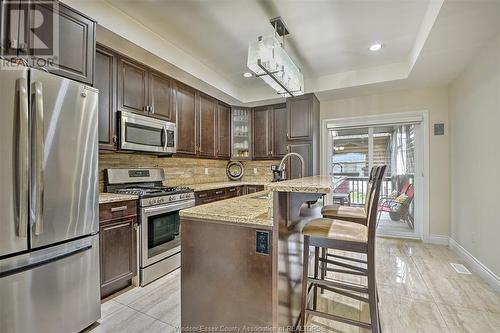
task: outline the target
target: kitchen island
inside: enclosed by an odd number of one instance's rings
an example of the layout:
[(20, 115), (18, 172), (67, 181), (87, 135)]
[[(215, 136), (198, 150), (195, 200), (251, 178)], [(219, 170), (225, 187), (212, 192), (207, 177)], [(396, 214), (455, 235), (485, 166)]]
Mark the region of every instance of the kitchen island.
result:
[(266, 191), (194, 207), (181, 211), (182, 252), (181, 257), (181, 323), (184, 331), (194, 331), (210, 328), (218, 332), (233, 327), (270, 331), (274, 329), (289, 330), (296, 325), (299, 316), (302, 266), (302, 246), (301, 227), (310, 219), (320, 216), (320, 205), (313, 202), (332, 191), (342, 182), (343, 178), (315, 176), (268, 184)]

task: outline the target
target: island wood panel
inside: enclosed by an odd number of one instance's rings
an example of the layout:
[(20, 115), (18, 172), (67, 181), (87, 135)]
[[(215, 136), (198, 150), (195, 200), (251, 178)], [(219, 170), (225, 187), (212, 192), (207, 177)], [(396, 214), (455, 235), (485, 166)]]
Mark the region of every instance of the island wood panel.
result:
[[(264, 327), (273, 325), (276, 319), (277, 299), (272, 290), (276, 285), (276, 275), (273, 271), (273, 264), (275, 249), (273, 242), (274, 236), (272, 230), (247, 226), (183, 218), (181, 217), (182, 238), (181, 275), (181, 327), (216, 326), (237, 326)], [(256, 230), (265, 230), (270, 232), (270, 251), (269, 255), (256, 253)]]

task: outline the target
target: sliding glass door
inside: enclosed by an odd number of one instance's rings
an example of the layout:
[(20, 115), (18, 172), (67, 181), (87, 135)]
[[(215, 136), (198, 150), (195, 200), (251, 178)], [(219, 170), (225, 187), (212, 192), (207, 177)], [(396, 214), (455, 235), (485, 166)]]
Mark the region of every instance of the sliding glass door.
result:
[(377, 217), (378, 221), (378, 234), (385, 235), (417, 238), (421, 238), (421, 225), (418, 221), (421, 216), (421, 204), (416, 196), (422, 176), (421, 169), (423, 165), (421, 150), (421, 125), (417, 123), (401, 123), (392, 125), (335, 127), (328, 130), (330, 146), (328, 163), (331, 174), (344, 177), (344, 181), (335, 191), (331, 197), (335, 204), (363, 207), (365, 203), (369, 172), (372, 166), (387, 165), (386, 173), (382, 185)]

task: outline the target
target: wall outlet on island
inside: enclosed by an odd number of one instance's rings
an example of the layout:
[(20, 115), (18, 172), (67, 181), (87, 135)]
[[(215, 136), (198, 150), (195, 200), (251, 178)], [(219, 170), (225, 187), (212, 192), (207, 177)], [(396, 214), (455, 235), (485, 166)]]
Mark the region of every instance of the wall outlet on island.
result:
[(253, 171), (256, 176), (258, 173), (258, 169), (256, 168), (254, 168)]
[(207, 175), (208, 175), (208, 168), (204, 168), (204, 174)]

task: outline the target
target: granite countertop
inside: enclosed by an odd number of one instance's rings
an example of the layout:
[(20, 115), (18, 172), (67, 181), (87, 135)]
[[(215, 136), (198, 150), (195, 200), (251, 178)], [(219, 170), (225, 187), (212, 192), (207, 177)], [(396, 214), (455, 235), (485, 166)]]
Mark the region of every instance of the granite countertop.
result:
[(210, 190), (215, 189), (231, 187), (235, 186), (252, 185), (263, 185), (265, 186), (269, 184), (269, 182), (259, 181), (230, 181), (226, 182), (216, 182), (212, 183), (194, 184), (182, 185), (190, 188), (197, 192), (200, 191)]
[(179, 211), (181, 217), (202, 219), (252, 225), (273, 226), (272, 209), (272, 193), (268, 191), (263, 191), (251, 194), (201, 205)]
[(99, 193), (99, 204), (109, 203), (116, 202), (132, 200), (137, 200), (139, 197), (136, 195), (121, 194), (109, 193)]
[(329, 193), (339, 186), (346, 177), (318, 176), (310, 176), (312, 177), (307, 177), (295, 179), (279, 182), (269, 183), (267, 187), (270, 191), (283, 192), (317, 193), (325, 194)]

